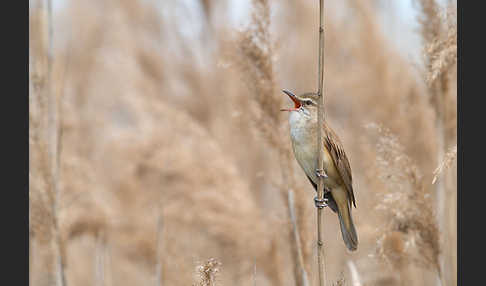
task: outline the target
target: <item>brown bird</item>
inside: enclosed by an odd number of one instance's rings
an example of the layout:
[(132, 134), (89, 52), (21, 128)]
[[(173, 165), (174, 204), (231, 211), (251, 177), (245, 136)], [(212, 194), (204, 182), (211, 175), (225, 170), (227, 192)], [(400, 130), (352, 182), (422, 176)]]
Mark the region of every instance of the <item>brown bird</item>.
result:
[(342, 236), (346, 246), (349, 250), (353, 251), (357, 249), (358, 239), (351, 213), (351, 203), (356, 207), (352, 184), (352, 175), (350, 165), (341, 142), (336, 134), (324, 120), (322, 132), (324, 152), (324, 170), (318, 171), (318, 152), (317, 141), (318, 133), (317, 124), (318, 120), (317, 111), (317, 105), (318, 95), (315, 93), (307, 93), (297, 96), (288, 91), (283, 90), (295, 104), (294, 108), (286, 109), (281, 109), (281, 111), (290, 111), (289, 118), (290, 132), (293, 150), (295, 157), (307, 176), (307, 177), (317, 192), (318, 177), (322, 176), (324, 179), (324, 200), (320, 201), (317, 197), (314, 199), (317, 207), (321, 207), (329, 206), (334, 212), (338, 214)]

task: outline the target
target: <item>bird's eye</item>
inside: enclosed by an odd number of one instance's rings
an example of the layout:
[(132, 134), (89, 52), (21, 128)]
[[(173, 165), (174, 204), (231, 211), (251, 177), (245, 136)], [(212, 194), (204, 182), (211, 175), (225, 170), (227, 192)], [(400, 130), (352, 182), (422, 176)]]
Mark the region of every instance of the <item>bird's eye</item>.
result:
[(309, 100), (304, 103), (307, 105), (311, 105), (311, 100), (310, 102)]

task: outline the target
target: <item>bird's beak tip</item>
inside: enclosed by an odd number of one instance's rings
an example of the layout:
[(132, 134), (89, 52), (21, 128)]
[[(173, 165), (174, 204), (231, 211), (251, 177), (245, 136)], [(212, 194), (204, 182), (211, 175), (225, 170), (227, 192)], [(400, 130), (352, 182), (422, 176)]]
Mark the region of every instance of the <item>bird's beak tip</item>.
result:
[(282, 92), (290, 96), (294, 96), (295, 95), (291, 92), (285, 89), (282, 89)]
[(289, 96), (289, 98), (293, 101), (295, 105), (293, 109), (280, 110), (283, 111), (293, 111), (298, 109), (301, 105), (300, 101), (297, 98), (293, 93), (285, 89), (282, 89), (282, 92)]

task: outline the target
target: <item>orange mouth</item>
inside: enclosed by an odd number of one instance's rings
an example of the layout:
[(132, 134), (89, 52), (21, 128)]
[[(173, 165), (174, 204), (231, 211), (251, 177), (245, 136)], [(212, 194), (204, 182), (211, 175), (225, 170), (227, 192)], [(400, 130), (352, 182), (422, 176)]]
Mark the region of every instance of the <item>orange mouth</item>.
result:
[(285, 90), (281, 90), (286, 94), (287, 94), (294, 103), (294, 108), (284, 109), (280, 109), (280, 111), (297, 111), (302, 105), (300, 101), (297, 98), (292, 92)]

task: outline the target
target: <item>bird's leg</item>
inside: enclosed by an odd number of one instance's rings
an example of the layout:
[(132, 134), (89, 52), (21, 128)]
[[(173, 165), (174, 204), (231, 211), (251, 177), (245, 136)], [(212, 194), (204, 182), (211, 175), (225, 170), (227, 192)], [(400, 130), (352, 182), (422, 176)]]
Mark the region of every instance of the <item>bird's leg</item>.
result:
[(320, 199), (316, 196), (314, 199), (316, 208), (323, 208), (328, 206), (328, 195), (330, 192), (330, 190), (324, 186), (324, 196), (322, 200), (318, 200)]
[[(316, 196), (314, 199), (316, 207), (321, 209), (328, 206), (327, 201), (328, 203), (328, 198), (325, 197), (321, 200)], [(324, 170), (322, 169), (316, 169), (316, 175), (318, 178), (321, 177), (325, 179), (326, 178), (328, 178), (328, 176)], [(330, 191), (328, 190), (324, 187), (324, 194), (325, 194)]]
[(316, 169), (316, 176), (319, 178), (320, 177), (324, 178), (328, 178), (328, 176), (326, 172), (322, 169)]

